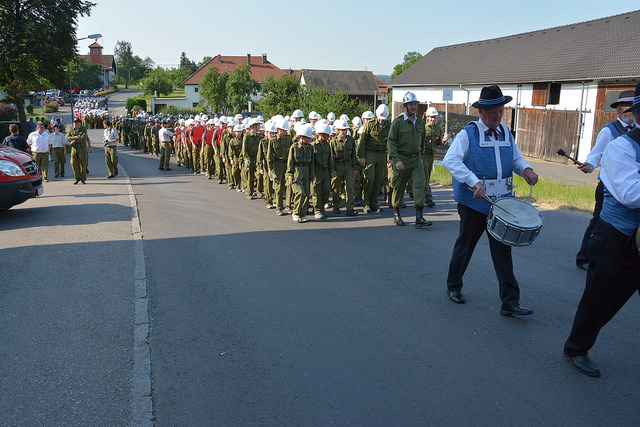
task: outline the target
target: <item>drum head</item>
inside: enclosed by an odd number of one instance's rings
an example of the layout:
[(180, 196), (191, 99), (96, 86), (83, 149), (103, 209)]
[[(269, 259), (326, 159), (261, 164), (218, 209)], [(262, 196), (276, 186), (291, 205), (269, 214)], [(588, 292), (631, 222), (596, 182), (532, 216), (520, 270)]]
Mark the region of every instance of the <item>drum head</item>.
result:
[(543, 222), (543, 217), (540, 211), (532, 205), (522, 200), (511, 197), (512, 198), (505, 198), (495, 201), (496, 204), (510, 212), (512, 215), (496, 207), (492, 206), (493, 215), (498, 217), (511, 224), (516, 224), (522, 228), (537, 228), (542, 226)]

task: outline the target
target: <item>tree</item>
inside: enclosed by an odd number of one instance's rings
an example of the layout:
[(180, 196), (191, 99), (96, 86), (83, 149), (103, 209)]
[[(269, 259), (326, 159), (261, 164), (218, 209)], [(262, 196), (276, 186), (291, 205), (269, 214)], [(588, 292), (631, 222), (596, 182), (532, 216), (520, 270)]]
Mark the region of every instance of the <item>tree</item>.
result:
[(333, 112), (338, 115), (342, 114), (346, 114), (350, 117), (357, 115), (364, 107), (360, 108), (356, 100), (351, 99), (340, 90), (332, 94), (327, 91), (325, 87), (305, 87), (302, 91), (302, 96), (299, 108), (306, 112), (315, 111), (326, 117), (329, 112)]
[(168, 71), (173, 86), (178, 87), (184, 87), (183, 82), (192, 74), (190, 70), (181, 68), (173, 68)]
[(194, 61), (191, 60), (187, 57), (185, 52), (182, 52), (180, 58), (180, 64), (179, 68), (183, 69), (187, 69), (191, 71), (192, 73), (196, 71), (197, 67)]
[(208, 107), (215, 111), (225, 114), (230, 113), (230, 106), (227, 100), (227, 83), (230, 75), (226, 72), (220, 73), (216, 67), (209, 67), (200, 84), (201, 103), (204, 107)]
[(197, 69), (201, 68), (203, 66), (209, 62), (212, 58), (211, 56), (204, 56), (202, 60), (196, 65)]
[[(54, 2), (47, 0), (0, 0), (0, 87), (14, 97), (19, 114), (22, 132), (26, 135), (27, 129), (23, 97), (28, 91), (46, 89), (41, 83), (46, 82), (54, 86), (62, 87), (68, 78), (68, 64), (76, 55), (76, 33), (78, 16), (89, 16), (91, 9), (96, 4), (82, 0), (61, 0)], [(50, 11), (54, 9), (57, 16), (65, 17), (63, 19), (51, 19)]]
[(118, 41), (114, 49), (114, 54), (117, 65), (119, 70), (123, 73), (125, 80), (125, 87), (128, 88), (129, 86), (129, 80), (130, 70), (136, 67), (139, 64), (133, 54), (131, 43), (124, 41)]
[(294, 109), (299, 108), (301, 97), (301, 92), (300, 79), (294, 74), (289, 75), (284, 75), (277, 79), (270, 75), (266, 79), (261, 88), (262, 97), (258, 104), (258, 108), (262, 111), (265, 116), (271, 116), (279, 114), (290, 114)]
[(79, 89), (89, 89), (98, 87), (100, 85), (103, 69), (100, 64), (95, 64), (86, 59), (86, 57), (80, 56), (76, 56), (71, 62), (71, 83), (74, 88)]
[(173, 87), (170, 80), (169, 74), (164, 68), (158, 67), (147, 74), (148, 75), (140, 81), (143, 87), (144, 95), (156, 95), (161, 96), (171, 94)]
[(241, 111), (247, 108), (250, 100), (252, 96), (255, 96), (260, 88), (260, 84), (251, 78), (251, 69), (249, 65), (242, 65), (234, 70), (229, 76), (226, 86), (228, 101), (233, 111)]
[(404, 55), (404, 60), (402, 64), (397, 64), (394, 68), (393, 72), (390, 77), (393, 79), (399, 75), (420, 59), (423, 58), (421, 54), (417, 52), (409, 52)]

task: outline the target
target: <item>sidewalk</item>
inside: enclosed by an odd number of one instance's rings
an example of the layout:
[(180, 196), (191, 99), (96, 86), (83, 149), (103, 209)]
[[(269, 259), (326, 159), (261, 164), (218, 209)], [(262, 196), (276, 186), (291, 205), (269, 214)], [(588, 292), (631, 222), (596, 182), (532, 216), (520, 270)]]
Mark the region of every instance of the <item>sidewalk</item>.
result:
[(589, 174), (586, 174), (578, 170), (576, 165), (572, 164), (564, 164), (548, 161), (525, 157), (526, 159), (531, 165), (536, 173), (541, 177), (551, 178), (561, 182), (577, 185), (583, 185), (585, 184), (596, 185), (598, 181), (598, 175), (599, 169)]

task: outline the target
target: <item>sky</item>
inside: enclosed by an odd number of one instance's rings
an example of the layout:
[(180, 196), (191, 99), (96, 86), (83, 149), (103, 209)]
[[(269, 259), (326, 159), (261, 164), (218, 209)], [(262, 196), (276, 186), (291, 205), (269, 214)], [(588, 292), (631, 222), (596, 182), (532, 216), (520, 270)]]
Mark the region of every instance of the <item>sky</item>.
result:
[[(98, 33), (104, 36), (96, 41), (104, 47), (103, 53), (112, 54), (118, 40), (131, 42), (134, 55), (151, 58), (158, 67), (178, 67), (181, 51), (197, 64), (206, 56), (237, 56), (266, 54), (270, 62), (282, 69), (368, 70), (378, 75), (389, 75), (407, 52), (415, 51), (424, 55), (436, 47), (506, 36), (606, 17), (635, 10), (630, 2), (605, 2), (601, 0), (559, 0), (511, 1), (476, 0), (430, 1), (422, 0), (406, 2), (366, 0), (299, 2), (287, 0), (224, 2), (213, 0), (154, 1), (140, 0), (92, 0), (96, 3), (89, 17), (78, 17), (76, 38)], [(80, 40), (77, 47), (80, 54), (87, 54), (92, 40)]]

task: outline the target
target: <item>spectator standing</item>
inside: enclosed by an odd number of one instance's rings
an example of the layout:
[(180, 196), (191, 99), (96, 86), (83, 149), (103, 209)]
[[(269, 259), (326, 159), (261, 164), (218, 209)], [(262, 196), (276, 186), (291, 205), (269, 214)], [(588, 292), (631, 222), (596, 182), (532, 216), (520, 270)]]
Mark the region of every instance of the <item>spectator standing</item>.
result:
[(11, 124), (9, 127), (10, 135), (5, 138), (2, 144), (8, 146), (12, 147), (30, 154), (31, 151), (30, 147), (24, 137), (19, 134), (19, 127), (15, 124)]
[(43, 177), (44, 181), (48, 182), (48, 174), (49, 156), (51, 152), (51, 147), (49, 138), (49, 134), (45, 132), (45, 125), (41, 122), (37, 122), (36, 131), (30, 133), (27, 139), (27, 143), (30, 145), (32, 153), (34, 153), (36, 163)]
[(61, 131), (61, 126), (58, 124), (54, 124), (54, 133), (50, 135), (51, 149), (53, 157), (54, 165), (55, 178), (58, 178), (59, 176), (64, 177), (65, 174), (64, 165), (66, 162), (66, 145), (68, 145), (68, 141), (66, 140), (65, 136)]

